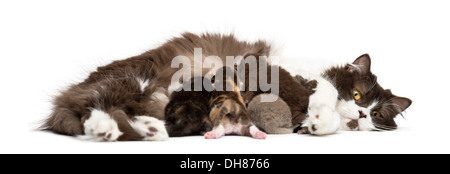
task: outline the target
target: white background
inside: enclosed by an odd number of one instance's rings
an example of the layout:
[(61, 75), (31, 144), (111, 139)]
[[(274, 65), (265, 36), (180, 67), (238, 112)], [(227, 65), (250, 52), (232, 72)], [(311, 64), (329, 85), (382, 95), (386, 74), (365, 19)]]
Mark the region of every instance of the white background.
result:
[[(0, 153), (450, 153), (449, 127), (450, 123), (448, 85), (450, 45), (450, 6), (448, 1), (319, 1), (300, 2), (296, 1), (201, 1), (94, 1), (90, 0), (66, 1), (55, 0), (17, 1), (0, 1), (0, 108)], [(284, 50), (283, 55), (300, 59), (289, 64), (301, 64), (301, 59), (349, 62), (364, 53), (369, 53), (372, 58), (372, 71), (378, 76), (379, 82), (384, 88), (390, 88), (397, 95), (411, 98), (413, 103), (405, 115), (405, 119), (398, 117), (399, 130), (386, 132), (349, 132), (341, 131), (336, 134), (322, 137), (303, 135), (269, 135), (266, 140), (256, 140), (246, 137), (227, 136), (217, 140), (205, 140), (200, 136), (170, 139), (164, 142), (129, 142), (101, 143), (83, 142), (74, 138), (32, 130), (50, 113), (52, 96), (72, 83), (79, 82), (98, 66), (139, 54), (149, 49), (154, 48), (184, 31), (235, 33), (239, 39), (251, 41), (265, 38)]]

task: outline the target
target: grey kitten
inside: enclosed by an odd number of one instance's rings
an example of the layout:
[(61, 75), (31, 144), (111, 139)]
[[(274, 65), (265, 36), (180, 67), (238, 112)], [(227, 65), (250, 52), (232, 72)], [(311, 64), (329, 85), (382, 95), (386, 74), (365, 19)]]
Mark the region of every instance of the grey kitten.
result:
[(253, 98), (248, 105), (248, 111), (253, 122), (256, 126), (265, 132), (271, 134), (287, 134), (292, 133), (295, 128), (300, 125), (293, 125), (292, 118), (289, 106), (279, 96), (276, 101), (272, 102), (261, 102), (261, 97), (265, 95), (266, 97), (271, 96), (276, 96), (273, 94), (260, 94)]
[[(249, 103), (247, 109), (254, 124), (260, 129), (264, 131), (269, 134), (286, 134), (293, 133), (296, 128), (300, 126), (300, 124), (292, 124), (292, 118), (290, 108), (285, 101), (278, 97), (276, 101), (272, 102), (261, 102), (261, 97), (265, 95), (265, 97), (277, 97), (273, 94), (259, 94), (252, 99)], [(300, 84), (308, 90), (309, 95), (313, 94), (315, 89), (317, 85), (317, 81), (314, 80), (310, 81), (298, 75), (294, 77), (300, 82)]]

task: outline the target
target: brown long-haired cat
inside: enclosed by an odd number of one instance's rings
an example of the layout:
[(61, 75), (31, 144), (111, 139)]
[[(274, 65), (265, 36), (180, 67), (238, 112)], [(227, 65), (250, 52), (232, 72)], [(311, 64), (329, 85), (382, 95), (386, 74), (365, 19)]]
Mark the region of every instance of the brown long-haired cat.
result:
[[(168, 88), (174, 74), (186, 67), (172, 68), (172, 60), (178, 56), (184, 56), (193, 66), (196, 55), (196, 48), (201, 48), (200, 62), (211, 56), (217, 56), (225, 64), (226, 56), (261, 55), (270, 57), (271, 49), (270, 45), (263, 41), (258, 41), (251, 43), (237, 40), (233, 35), (209, 34), (196, 35), (191, 33), (185, 33), (180, 37), (173, 38), (161, 46), (138, 55), (124, 60), (115, 61), (108, 65), (100, 67), (89, 75), (89, 77), (80, 83), (71, 86), (54, 99), (52, 112), (41, 128), (61, 134), (76, 136), (82, 139), (97, 141), (159, 140), (168, 139), (164, 121), (164, 108), (168, 102)], [(364, 124), (361, 120), (373, 121), (374, 127), (386, 129), (395, 129), (396, 125), (393, 119), (396, 115), (404, 111), (411, 103), (410, 99), (393, 95), (389, 90), (384, 90), (376, 81), (376, 77), (370, 71), (370, 58), (365, 54), (349, 65), (332, 67), (322, 73), (307, 78), (318, 82), (316, 92), (309, 97), (309, 103), (307, 112), (311, 115), (305, 119), (305, 103), (301, 102), (294, 106), (300, 114), (292, 120), (298, 122), (304, 119), (302, 123), (313, 134), (327, 134), (335, 132), (340, 126), (339, 113), (348, 120), (357, 120), (348, 122), (345, 126), (352, 130), (366, 130)], [(295, 72), (304, 76), (301, 70)]]
[(240, 56), (252, 53), (266, 55), (270, 55), (270, 46), (263, 41), (258, 41), (251, 43), (237, 40), (233, 35), (209, 34), (196, 35), (191, 33), (185, 33), (180, 37), (173, 38), (158, 48), (147, 51), (140, 55), (123, 60), (115, 61), (108, 65), (100, 67), (81, 83), (75, 84), (56, 97), (53, 102), (53, 111), (49, 117), (42, 126), (43, 129), (52, 131), (56, 133), (74, 136), (93, 141), (116, 141), (139, 140), (165, 140), (168, 136), (164, 123), (164, 108), (168, 101), (166, 91), (170, 83), (172, 75), (182, 68), (171, 68), (172, 59), (180, 55), (189, 58), (193, 65), (194, 59), (194, 48), (202, 48), (202, 60), (208, 56), (217, 56), (224, 60), (226, 56)]

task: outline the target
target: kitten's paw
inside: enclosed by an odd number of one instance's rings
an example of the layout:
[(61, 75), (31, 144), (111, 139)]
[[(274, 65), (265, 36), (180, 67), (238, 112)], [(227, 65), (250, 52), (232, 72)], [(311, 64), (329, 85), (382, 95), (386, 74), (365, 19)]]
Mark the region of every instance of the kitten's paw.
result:
[(302, 129), (298, 130), (297, 133), (300, 134), (309, 134), (308, 128), (306, 127), (302, 127)]
[(265, 132), (260, 131), (256, 126), (253, 125), (249, 127), (248, 130), (251, 136), (252, 137), (256, 139), (266, 139), (267, 136)]
[(159, 120), (153, 117), (147, 116), (135, 116), (135, 120), (133, 121), (129, 121), (129, 122), (131, 126), (135, 131), (137, 133), (141, 136), (142, 136), (144, 141), (162, 141), (168, 139), (168, 134), (166, 129), (164, 125), (164, 121)]
[(111, 118), (110, 115), (102, 111), (98, 110), (93, 110), (89, 119), (87, 119), (84, 123), (84, 131), (85, 135), (78, 136), (78, 138), (85, 140), (94, 141), (104, 141), (108, 142), (115, 141), (123, 134), (119, 129), (117, 124), (116, 121)]
[(217, 135), (211, 131), (204, 134), (205, 139), (217, 139)]
[(262, 132), (263, 131), (260, 131), (256, 132), (253, 136), (253, 138), (258, 139), (266, 139), (267, 136), (266, 133)]
[(326, 106), (322, 106), (318, 107), (310, 107), (308, 111), (308, 113), (309, 117), (303, 122), (303, 127), (307, 127), (308, 131), (310, 134), (319, 135), (323, 135), (335, 133), (339, 128), (340, 124), (340, 117), (338, 113), (332, 108), (330, 108)]
[(220, 125), (214, 128), (210, 131), (205, 133), (204, 135), (205, 139), (216, 139), (221, 137), (225, 135), (225, 129), (223, 125)]

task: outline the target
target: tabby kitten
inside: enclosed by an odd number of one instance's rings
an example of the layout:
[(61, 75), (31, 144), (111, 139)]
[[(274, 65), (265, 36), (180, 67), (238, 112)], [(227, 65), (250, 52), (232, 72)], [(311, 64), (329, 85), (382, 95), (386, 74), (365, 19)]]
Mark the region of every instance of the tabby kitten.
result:
[(213, 131), (208, 132), (204, 135), (206, 139), (214, 139), (219, 138), (225, 135), (232, 134), (248, 136), (258, 139), (266, 139), (266, 134), (258, 129), (252, 122), (249, 113), (248, 113), (240, 93), (240, 90), (237, 84), (239, 84), (236, 73), (233, 68), (227, 67), (223, 67), (218, 70), (214, 77), (214, 90), (211, 94), (210, 104), (211, 108), (210, 114), (210, 118), (214, 125)]

